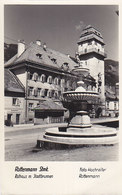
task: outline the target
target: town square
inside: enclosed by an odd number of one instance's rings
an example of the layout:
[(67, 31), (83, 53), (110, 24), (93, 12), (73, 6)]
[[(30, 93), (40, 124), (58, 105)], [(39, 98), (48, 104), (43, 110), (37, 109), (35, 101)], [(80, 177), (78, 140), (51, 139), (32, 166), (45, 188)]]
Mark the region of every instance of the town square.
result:
[[(4, 29), (5, 33), (4, 44), (4, 100), (5, 104), (4, 111), (5, 147), (5, 160), (8, 161), (89, 161), (113, 161), (118, 160), (119, 140), (119, 82), (118, 41), (118, 5), (112, 5), (38, 5), (4, 5)], [(107, 20), (102, 19), (103, 12)]]

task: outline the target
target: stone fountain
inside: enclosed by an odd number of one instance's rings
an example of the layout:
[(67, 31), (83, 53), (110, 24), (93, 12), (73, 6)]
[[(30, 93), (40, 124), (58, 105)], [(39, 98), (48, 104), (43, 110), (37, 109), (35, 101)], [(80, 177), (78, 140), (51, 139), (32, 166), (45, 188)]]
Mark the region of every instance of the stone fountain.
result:
[[(83, 81), (79, 81), (78, 84), (78, 88), (74, 91), (63, 92), (63, 104), (70, 112), (70, 120), (67, 126), (63, 127), (55, 127), (46, 129), (44, 134), (43, 137), (39, 137), (37, 141), (37, 148), (50, 148), (57, 149), (55, 148), (76, 147), (81, 147), (85, 145), (109, 145), (114, 144), (118, 142), (118, 140), (117, 129), (99, 125), (92, 125), (90, 119), (90, 118), (87, 112), (87, 103), (89, 100), (93, 102), (97, 101), (99, 97), (98, 93), (94, 91), (86, 91), (86, 89), (82, 86), (84, 85)], [(81, 76), (88, 73), (88, 69), (87, 68), (82, 66), (78, 66), (73, 70), (75, 74), (82, 74), (79, 76)]]

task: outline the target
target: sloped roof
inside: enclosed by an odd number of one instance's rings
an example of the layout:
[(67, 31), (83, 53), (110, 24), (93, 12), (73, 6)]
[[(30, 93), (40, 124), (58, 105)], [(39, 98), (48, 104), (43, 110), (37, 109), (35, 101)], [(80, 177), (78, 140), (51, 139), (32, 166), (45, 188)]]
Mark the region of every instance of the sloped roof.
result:
[[(71, 58), (66, 55), (54, 50), (48, 48), (47, 47), (45, 51), (42, 46), (40, 46), (35, 43), (31, 43), (21, 55), (22, 56), (17, 57), (17, 55), (16, 55), (7, 62), (5, 63), (5, 67), (11, 66), (18, 63), (26, 61), (32, 62), (40, 65), (42, 64), (46, 66), (51, 67), (58, 69), (62, 69), (62, 65), (65, 63), (68, 63), (69, 69), (69, 71), (73, 69), (76, 64)], [(41, 54), (41, 56), (39, 59), (38, 54)], [(57, 60), (55, 61), (57, 62), (53, 62), (53, 59)]]
[(17, 92), (24, 93), (24, 87), (23, 86), (18, 79), (10, 70), (6, 69), (4, 69), (4, 87), (5, 91), (13, 92)]
[(41, 102), (39, 106), (34, 108), (33, 110), (44, 111), (58, 111), (56, 112), (61, 111), (65, 111), (66, 109), (60, 104), (54, 102), (54, 101), (50, 99), (48, 100), (44, 100), (46, 101)]

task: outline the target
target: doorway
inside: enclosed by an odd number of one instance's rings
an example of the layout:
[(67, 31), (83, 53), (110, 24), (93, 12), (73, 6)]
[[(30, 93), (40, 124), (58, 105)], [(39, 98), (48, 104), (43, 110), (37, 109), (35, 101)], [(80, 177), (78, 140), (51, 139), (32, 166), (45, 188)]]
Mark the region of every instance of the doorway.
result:
[(16, 124), (19, 124), (20, 118), (20, 114), (16, 114)]
[(12, 114), (7, 114), (7, 119), (6, 124), (7, 126), (11, 126), (12, 123), (11, 118)]

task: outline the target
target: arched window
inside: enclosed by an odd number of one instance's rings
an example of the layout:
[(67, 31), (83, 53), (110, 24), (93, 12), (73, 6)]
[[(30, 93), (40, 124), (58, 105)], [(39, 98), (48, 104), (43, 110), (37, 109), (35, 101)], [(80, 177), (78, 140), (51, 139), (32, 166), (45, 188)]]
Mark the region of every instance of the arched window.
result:
[(52, 84), (52, 76), (49, 76), (47, 80), (48, 83), (51, 84)]
[(43, 81), (43, 84), (46, 80), (46, 76), (43, 74), (42, 74), (40, 79), (42, 83)]
[(45, 89), (41, 89), (41, 96), (44, 97), (45, 95)]
[(58, 100), (58, 93), (59, 92), (55, 91), (55, 96), (54, 94), (56, 100), (57, 98)]
[(54, 84), (57, 85), (58, 85), (58, 80), (57, 76), (54, 80)]
[(51, 98), (52, 96), (52, 91), (50, 89), (48, 92), (48, 97)]
[(33, 75), (33, 80), (36, 81), (38, 80), (38, 74), (35, 72)]

